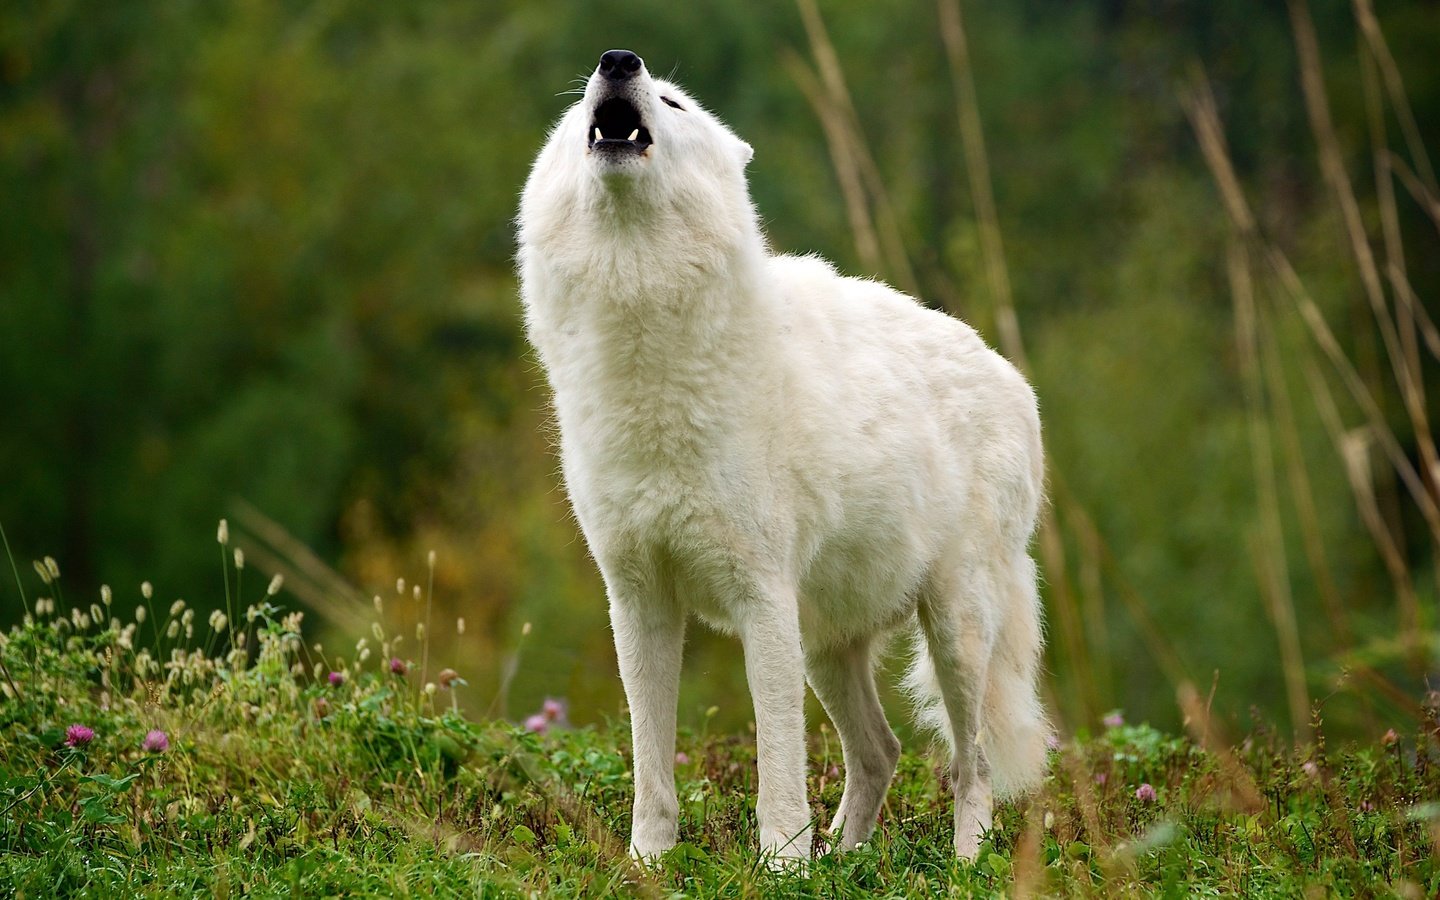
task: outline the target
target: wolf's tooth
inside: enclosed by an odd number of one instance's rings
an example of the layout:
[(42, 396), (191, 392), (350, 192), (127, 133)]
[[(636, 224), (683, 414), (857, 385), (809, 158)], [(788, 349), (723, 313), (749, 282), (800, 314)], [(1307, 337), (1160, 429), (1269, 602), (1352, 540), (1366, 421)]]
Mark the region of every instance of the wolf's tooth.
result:
[(600, 128), (597, 126), (594, 130), (594, 137), (597, 142), (604, 139)]
[(637, 127), (629, 136), (628, 140), (634, 142), (638, 137), (639, 131)]

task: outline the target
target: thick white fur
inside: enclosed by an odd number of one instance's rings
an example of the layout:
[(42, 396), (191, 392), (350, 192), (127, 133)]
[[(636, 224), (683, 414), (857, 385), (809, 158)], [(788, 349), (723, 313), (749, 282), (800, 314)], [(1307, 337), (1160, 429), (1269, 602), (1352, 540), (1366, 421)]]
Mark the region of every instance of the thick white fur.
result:
[(597, 73), (551, 134), (525, 186), (520, 213), (520, 270), (528, 331), (553, 387), (564, 473), (575, 511), (607, 586), (615, 640), (632, 722), (636, 780), (631, 852), (651, 858), (677, 841), (677, 807), (673, 775), (675, 712), (685, 621), (690, 614), (741, 638), (757, 723), (760, 844), (777, 858), (809, 856), (813, 829), (805, 789), (804, 682), (811, 684), (841, 735), (847, 780), (831, 829), (846, 848), (870, 836), (900, 752), (874, 691), (873, 662), (887, 635), (907, 628), (921, 637), (909, 683), (923, 714), (952, 744), (957, 853), (972, 858), (991, 817), (991, 798), (1032, 787), (1043, 774), (1047, 725), (1035, 691), (1041, 632), (1035, 570), (1027, 549), (1043, 494), (1043, 463), (1036, 401), (1024, 378), (966, 325), (873, 281), (843, 277), (817, 257), (772, 256), (760, 231), (744, 177), (751, 149), (681, 90), (642, 71), (626, 89), (655, 141), (643, 155), (618, 160), (586, 149), (594, 108), (614, 87)]

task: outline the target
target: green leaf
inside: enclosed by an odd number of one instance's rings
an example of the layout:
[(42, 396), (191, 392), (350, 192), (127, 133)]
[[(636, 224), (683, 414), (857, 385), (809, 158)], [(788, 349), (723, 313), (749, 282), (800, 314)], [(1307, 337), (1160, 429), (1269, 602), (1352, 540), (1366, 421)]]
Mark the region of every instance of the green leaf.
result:
[(139, 776), (140, 772), (135, 772), (122, 778), (117, 779), (101, 774), (81, 776), (81, 781), (92, 782), (100, 785), (112, 793), (120, 793), (128, 791), (129, 787)]
[(110, 814), (108, 807), (108, 799), (102, 795), (98, 795), (85, 798), (80, 802), (80, 806), (83, 818), (88, 821), (100, 824), (118, 824), (126, 821), (126, 817)]

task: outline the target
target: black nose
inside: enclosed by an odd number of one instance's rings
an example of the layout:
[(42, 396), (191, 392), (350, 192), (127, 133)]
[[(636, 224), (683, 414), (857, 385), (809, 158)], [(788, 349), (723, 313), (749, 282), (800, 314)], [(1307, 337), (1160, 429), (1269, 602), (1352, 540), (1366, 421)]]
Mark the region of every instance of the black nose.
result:
[(628, 50), (610, 50), (601, 55), (598, 71), (610, 80), (623, 81), (631, 78), (643, 67), (643, 62), (640, 57)]

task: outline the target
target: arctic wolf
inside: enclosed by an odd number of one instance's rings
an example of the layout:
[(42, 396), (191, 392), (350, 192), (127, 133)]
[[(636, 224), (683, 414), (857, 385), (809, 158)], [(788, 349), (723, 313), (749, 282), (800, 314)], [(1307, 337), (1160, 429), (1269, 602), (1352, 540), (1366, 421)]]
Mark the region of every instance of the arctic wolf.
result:
[(922, 719), (938, 728), (952, 747), (956, 853), (972, 859), (991, 820), (992, 798), (1031, 788), (1044, 773), (1047, 725), (1035, 691), (1041, 632), (1035, 569), (1027, 550), (1043, 494), (1042, 448), (1035, 396), (1023, 377), (968, 326), (873, 281), (843, 277), (819, 258), (772, 255), (761, 232), (745, 180), (752, 149), (676, 85), (653, 78), (635, 53), (613, 49), (603, 55), (581, 98), (561, 118), (534, 164), (521, 201), (519, 265), (528, 333), (552, 385), (564, 474), (572, 505), (603, 576), (632, 727), (635, 794), (630, 851), (651, 858), (676, 843), (678, 807), (673, 776), (677, 695), (686, 620), (691, 615), (740, 638), (757, 727), (760, 847), (777, 858), (810, 856), (813, 824), (806, 796), (804, 685), (809, 682), (840, 734), (847, 778), (830, 834), (845, 849), (869, 838), (901, 751), (877, 698), (872, 669), (878, 649), (897, 631), (917, 636), (909, 683)]

